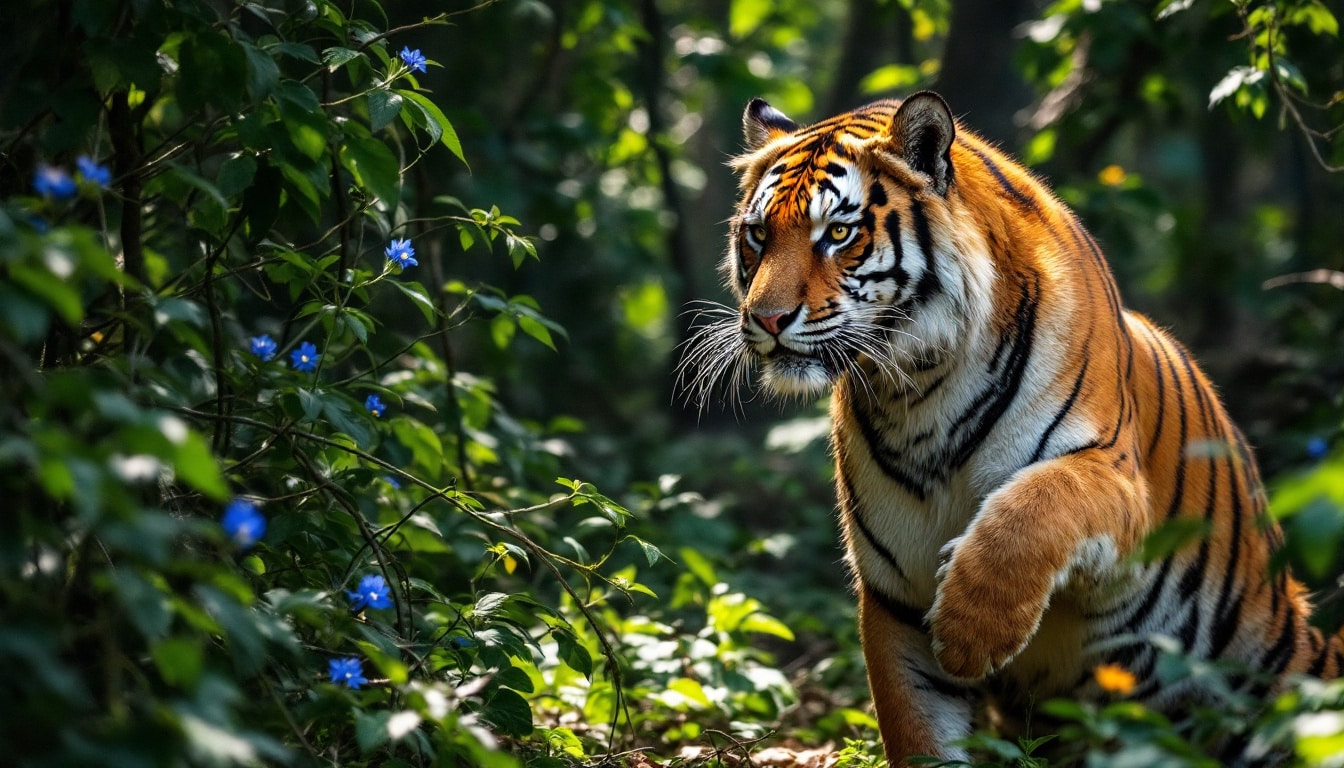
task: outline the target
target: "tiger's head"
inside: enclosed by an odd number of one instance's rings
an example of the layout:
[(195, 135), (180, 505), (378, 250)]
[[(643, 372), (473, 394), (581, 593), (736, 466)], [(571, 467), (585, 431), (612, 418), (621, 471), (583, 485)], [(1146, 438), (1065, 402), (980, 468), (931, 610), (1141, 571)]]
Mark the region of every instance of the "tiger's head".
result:
[(966, 223), (957, 194), (953, 155), (956, 126), (945, 100), (931, 92), (920, 92), (901, 102), (885, 100), (804, 128), (759, 98), (748, 103), (743, 119), (747, 152), (731, 162), (739, 174), (741, 193), (722, 270), (739, 303), (737, 309), (720, 308), (718, 321), (704, 326), (689, 344), (682, 371), (694, 370), (691, 392), (704, 404), (716, 382), (726, 376), (739, 385), (752, 367), (760, 369), (766, 389), (775, 395), (818, 395), (847, 372), (866, 381), (908, 379), (907, 371), (942, 357), (963, 340), (978, 313), (975, 293), (985, 291), (992, 271), (982, 237)]

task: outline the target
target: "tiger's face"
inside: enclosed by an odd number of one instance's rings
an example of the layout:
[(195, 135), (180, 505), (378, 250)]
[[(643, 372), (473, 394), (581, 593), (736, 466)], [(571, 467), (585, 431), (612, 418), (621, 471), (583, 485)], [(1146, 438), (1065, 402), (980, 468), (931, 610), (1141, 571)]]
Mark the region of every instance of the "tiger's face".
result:
[(700, 331), (682, 365), (700, 367), (692, 384), (703, 402), (715, 379), (744, 379), (748, 368), (760, 369), (765, 387), (776, 395), (814, 396), (845, 375), (903, 377), (902, 368), (946, 344), (947, 329), (922, 325), (947, 325), (946, 312), (927, 312), (927, 306), (951, 284), (961, 284), (956, 257), (935, 233), (949, 229), (952, 215), (945, 199), (951, 175), (949, 148), (955, 132), (949, 110), (939, 97), (923, 93), (901, 103), (885, 101), (803, 129), (760, 99), (750, 103), (743, 118), (749, 152), (733, 162), (741, 176), (742, 197), (733, 220), (723, 272), (740, 303), (735, 311)]

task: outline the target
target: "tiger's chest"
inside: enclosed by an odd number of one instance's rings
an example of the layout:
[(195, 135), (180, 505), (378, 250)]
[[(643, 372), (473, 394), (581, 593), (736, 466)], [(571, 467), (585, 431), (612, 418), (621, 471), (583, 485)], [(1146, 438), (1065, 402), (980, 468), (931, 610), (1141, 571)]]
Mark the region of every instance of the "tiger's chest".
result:
[[(832, 402), (832, 441), (837, 464), (837, 484), (843, 533), (849, 562), (863, 582), (921, 611), (932, 605), (945, 549), (967, 530), (987, 496), (1007, 482), (1019, 470), (1040, 459), (1040, 423), (1048, 423), (1053, 409), (1027, 382), (999, 408), (987, 407), (999, 391), (979, 378), (954, 372), (927, 377), (911, 396), (884, 399), (856, 386), (837, 386)], [(1057, 424), (1052, 436), (1066, 439), (1081, 438), (1091, 429), (1087, 424)]]

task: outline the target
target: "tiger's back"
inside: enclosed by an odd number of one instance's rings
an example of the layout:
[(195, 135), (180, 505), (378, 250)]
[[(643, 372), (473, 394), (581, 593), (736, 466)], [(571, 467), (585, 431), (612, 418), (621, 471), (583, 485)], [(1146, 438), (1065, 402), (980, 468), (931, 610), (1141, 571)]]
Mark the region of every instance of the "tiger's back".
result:
[[(1307, 626), (1309, 609), (1302, 586), (1285, 573), (1270, 576), (1269, 559), (1278, 542), (1250, 452), (1203, 374), (1179, 345), (1141, 316), (1125, 310), (1101, 251), (1076, 217), (1024, 169), (955, 124), (942, 98), (924, 92), (902, 102), (884, 101), (804, 128), (757, 99), (743, 116), (749, 151), (735, 161), (743, 190), (723, 270), (741, 303), (737, 316), (705, 331), (687, 359), (705, 369), (697, 384), (703, 397), (716, 376), (744, 365), (760, 367), (767, 390), (790, 396), (832, 390), (832, 432), (842, 533), (860, 601), (860, 629), (883, 740), (893, 762), (917, 753), (961, 757), (945, 743), (967, 735), (986, 690), (1018, 704), (1055, 695), (1098, 696), (1092, 670), (1099, 664), (1119, 664), (1139, 678), (1135, 698), (1171, 710), (1203, 695), (1191, 684), (1158, 687), (1151, 634), (1175, 636), (1196, 657), (1232, 660), (1277, 677), (1292, 671), (1335, 677), (1344, 661), (1344, 645)], [(1147, 534), (1179, 516), (1200, 519), (1208, 535), (1152, 563), (1135, 557)]]

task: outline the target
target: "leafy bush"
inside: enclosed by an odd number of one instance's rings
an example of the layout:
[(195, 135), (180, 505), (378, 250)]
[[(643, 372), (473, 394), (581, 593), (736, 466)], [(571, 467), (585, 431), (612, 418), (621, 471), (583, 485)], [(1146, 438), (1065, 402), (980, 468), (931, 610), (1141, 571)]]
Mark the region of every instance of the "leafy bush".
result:
[[(661, 553), (625, 530), (629, 512), (584, 482), (556, 479), (572, 422), (523, 423), (497, 401), (490, 378), (455, 367), (453, 334), (467, 323), (482, 323), (503, 347), (517, 332), (549, 347), (564, 333), (530, 298), (456, 278), (448, 265), (472, 258), (507, 258), (520, 270), (538, 253), (504, 213), (426, 196), (421, 161), (431, 152), (464, 156), (453, 126), (416, 77), (436, 64), (377, 26), (383, 10), (368, 2), (359, 18), (321, 0), (293, 12), (286, 4), (76, 4), (68, 27), (49, 22), (24, 40), (32, 53), (74, 34), (83, 41), (68, 71), (53, 76), (36, 56), (27, 61), (28, 112), (7, 115), (11, 153), (32, 176), (0, 209), (0, 344), (6, 357), (0, 458), (10, 513), (3, 518), (0, 582), (7, 620), (0, 630), (0, 660), (31, 674), (6, 676), (0, 741), (18, 765), (329, 762), (511, 765), (498, 740), (533, 734), (533, 695), (547, 674), (587, 685), (606, 679), (608, 713), (619, 711), (619, 671), (597, 594), (648, 591), (607, 563), (618, 550), (653, 564)], [(444, 23), (446, 13), (410, 28)]]

